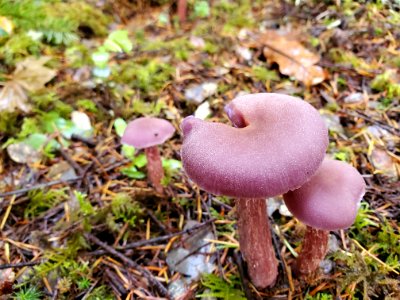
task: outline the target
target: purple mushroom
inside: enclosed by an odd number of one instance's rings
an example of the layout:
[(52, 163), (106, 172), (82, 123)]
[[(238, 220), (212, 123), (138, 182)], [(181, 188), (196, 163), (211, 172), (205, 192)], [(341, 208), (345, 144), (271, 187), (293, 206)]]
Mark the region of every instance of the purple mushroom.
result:
[(261, 288), (274, 284), (277, 274), (277, 262), (272, 244), (265, 198), (282, 194), (302, 186), (316, 171), (323, 160), (328, 143), (327, 130), (318, 112), (309, 104), (297, 98), (285, 95), (264, 93), (241, 96), (233, 100), (225, 109), (234, 127), (224, 124), (207, 122), (191, 117), (185, 118), (181, 125), (184, 135), (182, 150), (182, 158), (183, 166), (188, 176), (203, 189), (214, 194), (235, 197), (237, 206), (239, 241), (242, 254), (247, 264), (249, 276), (256, 287)]
[(328, 236), (330, 230), (337, 230), (347, 228), (351, 226), (355, 220), (359, 204), (365, 192), (365, 183), (362, 177), (357, 170), (348, 164), (337, 160), (325, 159), (320, 167), (312, 178), (299, 189), (284, 194), (284, 200), (289, 210), (294, 216), (307, 225), (307, 229), (303, 243), (301, 252), (295, 264), (295, 271), (301, 275), (305, 275), (315, 271), (326, 254), (328, 246)]
[(122, 143), (127, 144), (139, 149), (144, 149), (147, 160), (147, 170), (148, 176), (157, 193), (163, 194), (163, 188), (161, 184), (161, 181), (164, 176), (164, 173), (160, 156), (158, 145), (162, 144), (174, 134), (175, 129), (169, 121), (158, 118), (144, 117), (136, 119), (129, 123), (122, 137)]

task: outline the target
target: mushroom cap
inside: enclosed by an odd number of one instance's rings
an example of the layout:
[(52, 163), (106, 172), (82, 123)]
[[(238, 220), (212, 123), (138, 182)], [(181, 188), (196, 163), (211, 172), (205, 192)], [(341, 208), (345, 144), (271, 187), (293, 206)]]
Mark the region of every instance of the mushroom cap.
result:
[(130, 122), (125, 130), (121, 140), (122, 143), (130, 145), (140, 149), (146, 148), (161, 144), (171, 137), (175, 131), (175, 129), (169, 121), (162, 119), (158, 118), (146, 117), (141, 117), (143, 118), (138, 118)]
[(302, 222), (314, 228), (325, 230), (335, 230), (347, 228), (352, 225), (356, 217), (359, 204), (365, 192), (365, 184), (364, 180), (357, 170), (349, 164), (339, 161), (326, 158), (316, 173), (311, 179), (298, 189), (287, 193), (283, 195), (285, 203), (292, 214)]
[(243, 95), (235, 99), (224, 108), (235, 127), (220, 123), (207, 122), (191, 117), (185, 118), (181, 125), (184, 135), (181, 155), (184, 168), (189, 177), (203, 189), (214, 194), (246, 198), (258, 198), (275, 196), (297, 188), (304, 184), (317, 170), (324, 157), (328, 142), (328, 134), (327, 129), (317, 110), (301, 99), (285, 95), (270, 93)]

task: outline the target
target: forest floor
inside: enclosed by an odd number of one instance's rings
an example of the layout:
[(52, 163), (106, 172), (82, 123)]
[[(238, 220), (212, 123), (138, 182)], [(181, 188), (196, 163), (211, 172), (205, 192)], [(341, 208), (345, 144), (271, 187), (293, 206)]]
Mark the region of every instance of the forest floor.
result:
[[(175, 299), (247, 299), (400, 299), (400, 70), (400, 14), (398, 1), (237, 1), (189, 1), (187, 21), (180, 25), (174, 4), (140, 1), (92, 1), (34, 1), (0, 2), (0, 124), (0, 296), (16, 299), (153, 299), (170, 296)], [(306, 226), (291, 216), (279, 197), (268, 201), (273, 240), (279, 263), (279, 277), (274, 287), (257, 291), (249, 282), (240, 256), (233, 199), (211, 195), (199, 189), (184, 175), (180, 160), (181, 132), (178, 126), (183, 118), (190, 115), (216, 122), (229, 123), (223, 107), (241, 93), (273, 92), (299, 96), (317, 108), (329, 128), (328, 156), (351, 163), (363, 176), (368, 188), (353, 227), (330, 233), (329, 253), (318, 271), (308, 278), (299, 278), (292, 274), (291, 265), (300, 249)], [(169, 120), (176, 129), (174, 136), (160, 147), (165, 172), (164, 195), (157, 194), (146, 178), (146, 161), (143, 151), (121, 145), (120, 138), (127, 122), (141, 116), (154, 116)]]

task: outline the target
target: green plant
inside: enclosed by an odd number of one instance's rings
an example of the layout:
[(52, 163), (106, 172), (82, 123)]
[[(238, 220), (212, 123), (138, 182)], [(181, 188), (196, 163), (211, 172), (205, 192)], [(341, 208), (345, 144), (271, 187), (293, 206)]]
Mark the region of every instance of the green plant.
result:
[(303, 299), (306, 300), (333, 300), (333, 296), (329, 294), (323, 293), (318, 293), (313, 296), (311, 296), (307, 294), (307, 296)]
[(127, 223), (132, 229), (143, 222), (143, 215), (144, 211), (140, 204), (132, 199), (128, 194), (122, 193), (117, 193), (113, 198), (109, 207), (108, 208), (110, 212), (105, 216), (106, 220), (106, 223), (111, 230), (116, 232), (120, 231), (123, 225)]
[(276, 71), (267, 69), (266, 67), (258, 66), (253, 66), (252, 69), (252, 74), (256, 80), (264, 82), (271, 81), (275, 81), (279, 80), (279, 77)]
[(48, 191), (40, 190), (34, 190), (28, 193), (28, 197), (30, 201), (27, 207), (24, 212), (25, 218), (31, 218), (37, 216), (41, 213), (47, 210), (68, 199), (67, 188), (63, 188), (61, 189), (52, 189)]
[(400, 95), (400, 83), (397, 83), (395, 78), (397, 73), (393, 70), (389, 70), (375, 77), (373, 81), (371, 83), (371, 88), (379, 92), (386, 91), (386, 97), (388, 98), (392, 98), (399, 97)]
[(196, 295), (197, 298), (215, 297), (219, 299), (228, 300), (233, 300), (231, 299), (240, 300), (246, 300), (245, 296), (242, 290), (238, 289), (240, 285), (240, 280), (233, 276), (230, 277), (228, 282), (213, 274), (207, 274), (203, 276), (202, 281), (203, 286), (211, 290), (202, 294)]
[(133, 45), (128, 36), (128, 32), (125, 30), (118, 30), (109, 34), (109, 35), (102, 45), (96, 51), (92, 53), (91, 57), (94, 65), (93, 72), (94, 75), (100, 78), (108, 78), (111, 73), (111, 70), (108, 64), (112, 53), (116, 53), (121, 52), (127, 53), (131, 51), (133, 47)]
[(12, 299), (19, 300), (38, 300), (42, 299), (42, 293), (36, 288), (38, 287), (30, 286), (28, 287), (23, 287), (12, 295)]

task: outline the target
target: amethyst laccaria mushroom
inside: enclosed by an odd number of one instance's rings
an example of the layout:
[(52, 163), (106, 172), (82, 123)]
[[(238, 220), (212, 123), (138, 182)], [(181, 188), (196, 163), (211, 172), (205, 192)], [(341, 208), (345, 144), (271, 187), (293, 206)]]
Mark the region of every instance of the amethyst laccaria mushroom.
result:
[(174, 134), (175, 129), (169, 121), (159, 118), (143, 117), (134, 120), (129, 123), (122, 137), (122, 143), (132, 146), (138, 149), (144, 149), (147, 160), (147, 173), (149, 179), (156, 191), (161, 194), (163, 193), (163, 188), (161, 181), (164, 176), (164, 172), (159, 150), (158, 145), (162, 144)]
[(300, 187), (315, 173), (323, 160), (328, 143), (327, 129), (318, 112), (308, 103), (298, 98), (279, 94), (260, 93), (240, 96), (227, 105), (225, 110), (233, 126), (220, 123), (213, 123), (190, 117), (185, 118), (181, 125), (184, 136), (181, 154), (184, 169), (189, 177), (202, 189), (213, 194), (235, 197), (238, 220), (238, 228), (240, 248), (252, 283), (258, 288), (264, 288), (275, 283), (277, 275), (277, 262), (271, 238), (271, 233), (266, 208), (266, 198), (282, 194)]
[(344, 229), (350, 227), (355, 220), (360, 202), (365, 192), (365, 184), (364, 180), (358, 171), (349, 164), (339, 161), (326, 158), (316, 173), (311, 179), (298, 189), (286, 193), (283, 197), (286, 205), (291, 213), (302, 222), (307, 225), (307, 229), (303, 242), (301, 251), (295, 263), (295, 271), (300, 275), (306, 275), (311, 273), (317, 269), (321, 261), (326, 255), (328, 248), (328, 241), (329, 231)]

